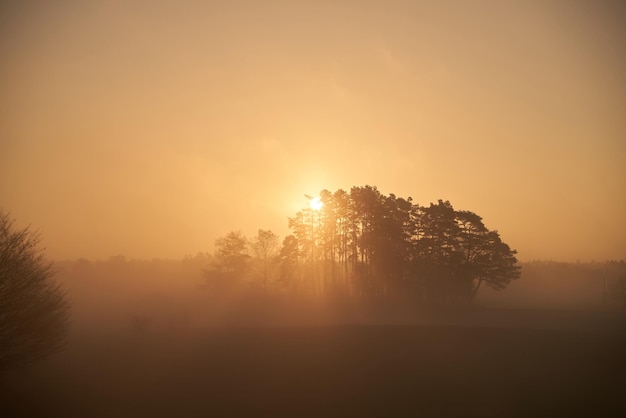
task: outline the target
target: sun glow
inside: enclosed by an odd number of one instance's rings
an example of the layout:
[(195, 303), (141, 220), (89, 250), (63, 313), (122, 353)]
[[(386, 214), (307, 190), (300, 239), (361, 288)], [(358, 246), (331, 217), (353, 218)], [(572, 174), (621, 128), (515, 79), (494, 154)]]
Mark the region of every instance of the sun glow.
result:
[(318, 211), (322, 208), (323, 204), (323, 203), (320, 198), (321, 197), (315, 197), (311, 199), (309, 203), (311, 209), (314, 210)]

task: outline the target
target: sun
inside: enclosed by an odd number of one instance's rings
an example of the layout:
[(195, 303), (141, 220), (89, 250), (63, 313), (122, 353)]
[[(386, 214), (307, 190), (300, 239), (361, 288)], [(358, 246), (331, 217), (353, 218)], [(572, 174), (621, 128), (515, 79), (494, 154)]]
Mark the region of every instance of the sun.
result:
[(311, 199), (309, 203), (311, 209), (314, 210), (318, 211), (322, 209), (323, 203), (320, 198), (321, 197), (315, 197)]

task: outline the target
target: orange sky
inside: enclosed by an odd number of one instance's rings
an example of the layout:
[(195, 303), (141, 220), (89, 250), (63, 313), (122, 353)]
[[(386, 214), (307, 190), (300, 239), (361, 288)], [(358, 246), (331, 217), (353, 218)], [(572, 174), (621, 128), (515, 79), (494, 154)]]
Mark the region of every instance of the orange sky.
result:
[(63, 1), (47, 2), (4, 1), (0, 6), (0, 205), (23, 224), (30, 223), (42, 231), (49, 256), (56, 258), (103, 258), (120, 253), (132, 258), (179, 257), (212, 250), (214, 238), (236, 228), (253, 235), (257, 228), (272, 229), (284, 237), (288, 218), (307, 203), (302, 194), (368, 184), (424, 204), (443, 197), (459, 209), (474, 210), (518, 252), (520, 259), (588, 260), (626, 257), (626, 7), (618, 1), (161, 1)]

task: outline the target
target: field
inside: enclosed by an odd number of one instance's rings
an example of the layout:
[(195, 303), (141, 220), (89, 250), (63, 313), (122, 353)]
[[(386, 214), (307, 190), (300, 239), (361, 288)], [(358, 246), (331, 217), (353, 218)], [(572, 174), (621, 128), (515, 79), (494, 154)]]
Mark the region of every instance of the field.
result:
[(472, 312), (459, 319), (415, 325), (347, 325), (292, 327), (241, 327), (200, 329), (186, 328), (140, 332), (99, 329), (72, 335), (67, 350), (30, 369), (14, 371), (2, 378), (2, 408), (13, 412), (7, 416), (68, 417), (149, 417), (322, 416), (355, 417), (372, 416), (467, 417), (616, 416), (626, 412), (626, 335), (622, 318), (566, 312), (494, 310)]

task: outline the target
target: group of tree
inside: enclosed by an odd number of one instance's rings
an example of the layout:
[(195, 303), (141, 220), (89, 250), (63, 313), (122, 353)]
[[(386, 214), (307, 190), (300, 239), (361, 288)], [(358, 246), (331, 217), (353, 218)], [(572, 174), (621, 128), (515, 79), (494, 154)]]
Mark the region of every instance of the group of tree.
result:
[(498, 290), (503, 289), (521, 274), (514, 251), (502, 241), (497, 231), (487, 229), (481, 217), (471, 211), (455, 210), (450, 202), (440, 200), (427, 206), (416, 205), (411, 198), (406, 199), (380, 193), (375, 186), (354, 187), (348, 192), (340, 189), (334, 192), (323, 190), (318, 198), (321, 203), (303, 209), (288, 219), (291, 234), (285, 237), (279, 249), (277, 236), (270, 231), (259, 230), (257, 237), (250, 241), (239, 232), (232, 232), (216, 241), (215, 260), (213, 268), (206, 271), (206, 279), (212, 284), (249, 277), (265, 291), (272, 285), (294, 293), (319, 296), (342, 295), (370, 297), (405, 296), (417, 302), (430, 303), (454, 303), (472, 301), (482, 284)]
[(271, 231), (259, 229), (257, 236), (250, 240), (239, 231), (232, 231), (223, 237), (218, 238), (215, 243), (215, 249), (214, 260), (209, 264), (211, 268), (205, 269), (204, 274), (207, 280), (207, 284), (214, 289), (221, 289), (241, 282), (247, 278), (265, 293), (276, 280), (276, 269), (279, 263), (278, 255), (279, 243), (279, 237)]

